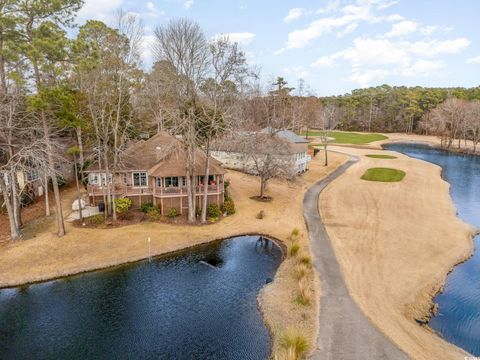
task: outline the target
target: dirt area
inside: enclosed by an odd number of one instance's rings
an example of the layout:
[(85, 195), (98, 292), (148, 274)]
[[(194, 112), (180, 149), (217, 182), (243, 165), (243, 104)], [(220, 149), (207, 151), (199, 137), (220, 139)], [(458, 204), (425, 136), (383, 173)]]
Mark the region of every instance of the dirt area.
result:
[[(457, 263), (471, 255), (473, 229), (456, 217), (456, 211), (449, 194), (449, 185), (440, 176), (441, 170), (438, 166), (389, 151), (377, 151), (331, 146), (332, 150), (342, 151), (359, 156), (361, 160), (325, 189), (320, 196), (320, 210), (351, 295), (371, 321), (413, 359), (462, 359), (468, 354), (445, 341), (428, 329), (417, 324), (415, 319), (424, 319), (432, 307), (432, 298), (441, 287), (449, 270)], [(402, 181), (395, 183), (369, 182), (359, 179), (366, 169), (379, 166), (400, 169), (407, 173)], [(399, 159), (372, 159), (364, 156), (371, 153), (394, 154)], [(415, 136), (407, 136), (412, 140), (436, 140)], [(403, 136), (389, 135), (391, 139), (407, 138)]]
[[(161, 254), (185, 248), (221, 238), (226, 238), (244, 234), (263, 234), (286, 242), (293, 229), (299, 228), (300, 253), (310, 254), (306, 229), (303, 220), (302, 203), (304, 194), (310, 185), (324, 177), (346, 161), (347, 157), (339, 154), (331, 154), (329, 167), (323, 167), (323, 160), (320, 153), (310, 164), (310, 170), (299, 177), (294, 183), (272, 180), (266, 193), (273, 198), (271, 202), (260, 202), (249, 198), (259, 194), (259, 178), (232, 171), (225, 176), (230, 182), (229, 192), (235, 203), (237, 213), (211, 225), (198, 227), (146, 222), (114, 229), (99, 229), (75, 228), (72, 224), (66, 223), (67, 235), (62, 238), (54, 236), (54, 224), (33, 239), (0, 246), (0, 286), (10, 286), (49, 279), (138, 260), (148, 257), (148, 245), (147, 238), (151, 237), (152, 254)], [(285, 329), (292, 327), (300, 330), (306, 337), (310, 345), (315, 343), (318, 332), (319, 292), (317, 276), (310, 276), (308, 286), (311, 293), (312, 304), (308, 306), (301, 305), (295, 302), (299, 283), (294, 274), (294, 268), (299, 260), (295, 257), (285, 260), (280, 266), (273, 282), (263, 288), (259, 297), (259, 302), (267, 324), (273, 333), (274, 353), (279, 349), (279, 337)], [(265, 214), (264, 219), (256, 219), (257, 214), (263, 210)]]

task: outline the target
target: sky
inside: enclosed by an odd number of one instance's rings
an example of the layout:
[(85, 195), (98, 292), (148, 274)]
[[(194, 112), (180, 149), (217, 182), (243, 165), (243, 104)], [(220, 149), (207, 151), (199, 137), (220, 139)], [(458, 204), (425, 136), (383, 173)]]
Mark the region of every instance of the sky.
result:
[(293, 88), (297, 85), (299, 79), (303, 79), (312, 93), (318, 96), (339, 95), (358, 88), (386, 84), (394, 86), (428, 86), (449, 87), (458, 86), (471, 87), (480, 85), (480, 28), (479, 24), (480, 0), (320, 0), (316, 1), (300, 0), (295, 1), (279, 0), (86, 0), (76, 22), (80, 25), (88, 19), (98, 19), (112, 26), (115, 11), (120, 9), (139, 15), (145, 27), (142, 56), (144, 68), (148, 69), (154, 60), (150, 47), (154, 39), (154, 28), (164, 25), (174, 18), (188, 18), (199, 23), (209, 39), (221, 34), (228, 35), (230, 40), (238, 42), (251, 65), (260, 68), (263, 80), (266, 84), (278, 76), (284, 77)]

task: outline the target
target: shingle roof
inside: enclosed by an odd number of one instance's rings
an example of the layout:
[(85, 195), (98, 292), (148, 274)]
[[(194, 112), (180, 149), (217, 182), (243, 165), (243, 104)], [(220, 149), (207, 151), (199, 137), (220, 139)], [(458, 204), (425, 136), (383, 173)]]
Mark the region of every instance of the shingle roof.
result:
[(272, 132), (272, 128), (268, 127), (261, 130), (261, 133), (274, 133), (280, 137), (284, 138), (291, 142), (296, 143), (308, 143), (309, 141), (305, 138), (300, 136), (289, 130), (277, 130), (279, 131), (273, 130)]

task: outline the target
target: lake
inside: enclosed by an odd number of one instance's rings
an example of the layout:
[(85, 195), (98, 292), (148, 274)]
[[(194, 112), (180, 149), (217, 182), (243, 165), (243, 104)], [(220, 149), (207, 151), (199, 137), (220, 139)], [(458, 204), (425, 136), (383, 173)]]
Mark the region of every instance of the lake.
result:
[(32, 285), (0, 290), (0, 357), (7, 359), (232, 359), (267, 359), (270, 352), (270, 337), (257, 305), (257, 295), (268, 278), (273, 278), (282, 258), (282, 250), (271, 241), (257, 236), (244, 236), (221, 241), (171, 256), (161, 257), (115, 268)]
[[(480, 356), (480, 251), (475, 251), (473, 257), (467, 261), (455, 267), (453, 271), (448, 275), (444, 292), (436, 296), (434, 300), (439, 306), (437, 315), (431, 318), (429, 325), (448, 341), (453, 343), (474, 355)], [(432, 148), (426, 145), (392, 143), (385, 146), (386, 149), (400, 152), (412, 157), (430, 162), (441, 166), (443, 170), (442, 177), (451, 184), (450, 193), (458, 212), (458, 216), (475, 227), (480, 228), (480, 156), (456, 154)], [(477, 250), (480, 243), (480, 235), (473, 240)]]

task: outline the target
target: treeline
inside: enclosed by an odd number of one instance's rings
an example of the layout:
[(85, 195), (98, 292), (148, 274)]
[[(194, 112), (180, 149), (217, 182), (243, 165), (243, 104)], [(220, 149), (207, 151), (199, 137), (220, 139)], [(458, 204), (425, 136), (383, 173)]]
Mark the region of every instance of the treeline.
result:
[(319, 99), (323, 106), (332, 107), (337, 128), (341, 130), (352, 131), (403, 132), (427, 134), (431, 133), (435, 135), (435, 127), (428, 125), (432, 115), (432, 111), (449, 98), (459, 99), (468, 102), (480, 99), (480, 87), (470, 88), (435, 88), (413, 87), (392, 87), (388, 85), (383, 85), (376, 87), (354, 90), (350, 93), (339, 96), (321, 97)]

